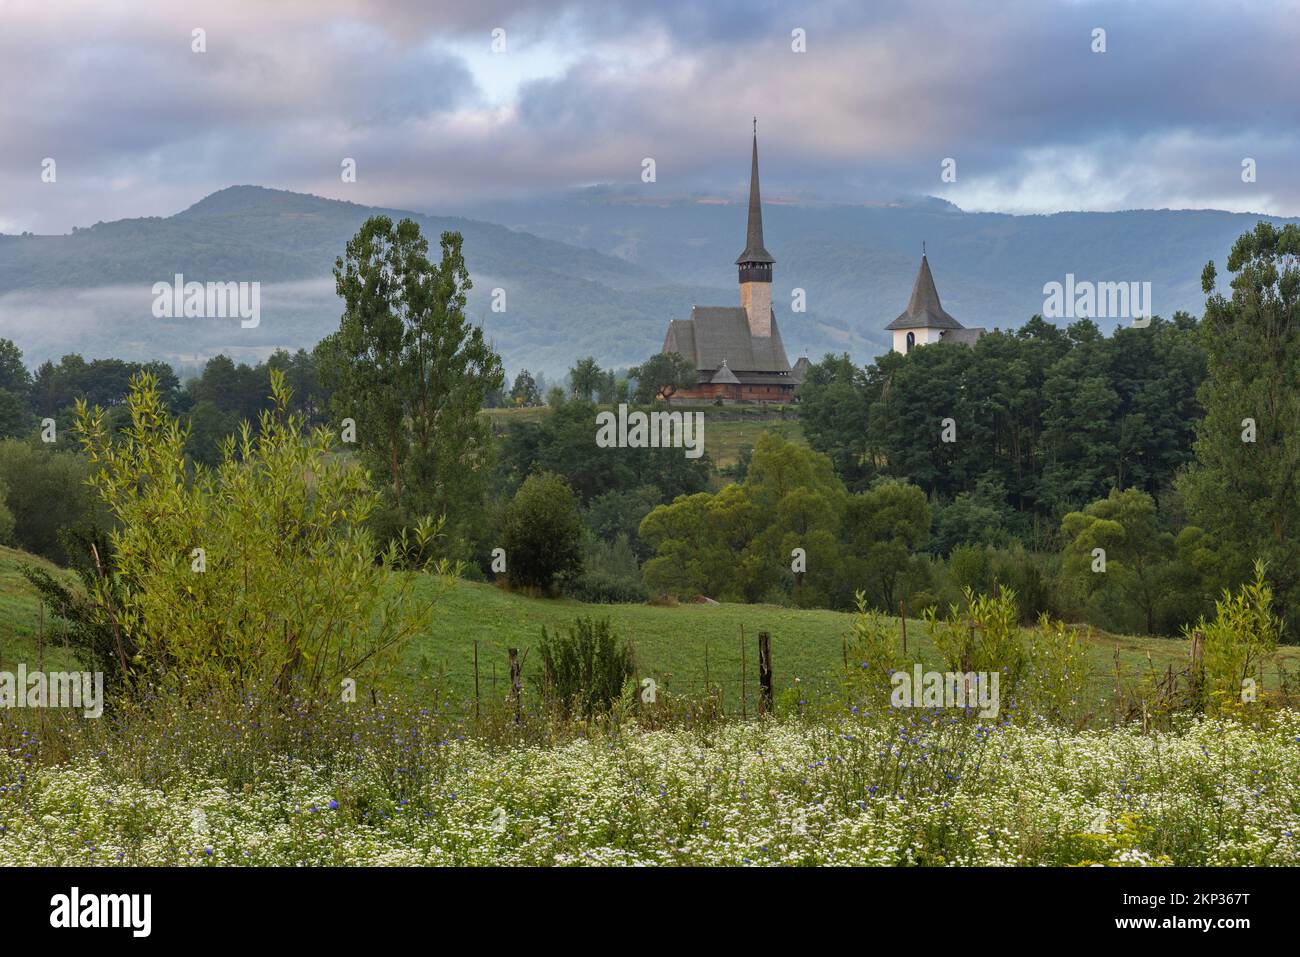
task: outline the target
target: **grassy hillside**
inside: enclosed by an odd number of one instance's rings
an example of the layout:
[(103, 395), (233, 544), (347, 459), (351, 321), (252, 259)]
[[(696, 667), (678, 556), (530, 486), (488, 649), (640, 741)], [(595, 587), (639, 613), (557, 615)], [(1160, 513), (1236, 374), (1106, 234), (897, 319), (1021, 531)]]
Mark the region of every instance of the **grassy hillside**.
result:
[[(483, 583), (459, 581), (437, 599), (428, 627), (408, 647), (399, 673), (393, 675), (388, 690), (405, 692), (455, 711), (470, 711), (474, 686), (474, 646), (477, 641), (482, 699), (504, 698), (508, 690), (508, 647), (520, 649), (526, 680), (538, 673), (537, 643), (542, 630), (569, 626), (578, 616), (609, 617), (618, 633), (636, 646), (638, 678), (650, 677), (673, 692), (702, 693), (706, 684), (720, 688), (726, 710), (741, 711), (741, 627), (745, 634), (746, 708), (752, 715), (757, 704), (757, 633), (770, 632), (776, 690), (798, 688), (806, 699), (834, 691), (844, 659), (844, 637), (850, 632), (851, 614), (821, 610), (794, 610), (771, 605), (685, 604), (674, 607), (643, 605), (588, 605), (573, 600), (532, 598)], [(22, 661), (33, 669), (41, 658), (37, 638), (39, 611), (35, 593), (17, 569), (24, 562), (55, 568), (41, 559), (0, 546), (0, 670), (12, 670)], [(1116, 648), (1126, 682), (1151, 669), (1180, 668), (1186, 664), (1187, 646), (1183, 641), (1092, 633), (1091, 690), (1100, 700), (1113, 694)], [(44, 669), (74, 669), (75, 657), (62, 646), (59, 623), (45, 619)], [(939, 669), (942, 665), (919, 620), (907, 620), (909, 658)], [(1300, 671), (1300, 648), (1286, 647), (1277, 658), (1290, 672)], [(421, 586), (422, 597), (434, 598), (436, 587), (431, 579)], [(1272, 678), (1265, 686), (1276, 685), (1276, 665), (1268, 667)]]
[(43, 661), (43, 670), (69, 670), (76, 667), (76, 657), (64, 648), (59, 622), (50, 620), (48, 615), (43, 616), (44, 641), (39, 640), (43, 614), (35, 592), (19, 570), (21, 564), (33, 564), (54, 572), (58, 568), (43, 559), (0, 545), (0, 670), (13, 670), (20, 661), (33, 670)]
[[(526, 652), (525, 675), (536, 674), (538, 639), (542, 629), (569, 625), (578, 615), (609, 616), (617, 631), (636, 646), (639, 677), (652, 677), (678, 692), (701, 692), (705, 686), (706, 658), (709, 683), (722, 686), (724, 706), (730, 711), (740, 711), (741, 660), (740, 633), (743, 625), (746, 644), (746, 697), (751, 715), (757, 700), (757, 632), (770, 632), (776, 691), (797, 686), (813, 696), (834, 690), (844, 660), (844, 638), (850, 630), (851, 614), (820, 610), (793, 610), (770, 605), (685, 604), (674, 607), (642, 605), (585, 605), (575, 601), (531, 598), (482, 583), (458, 582), (438, 603), (428, 630), (409, 647), (401, 683), (417, 693), (437, 687), (449, 695), (452, 708), (467, 708), (473, 692), (473, 650), (478, 641), (481, 692), (485, 699), (491, 694), (492, 667), (496, 664), (496, 695), (507, 694), (508, 647)], [(1092, 690), (1099, 700), (1113, 695), (1116, 648), (1126, 683), (1151, 670), (1163, 673), (1167, 666), (1185, 667), (1188, 651), (1186, 643), (1175, 640), (1094, 633), (1090, 634)], [(920, 621), (908, 619), (908, 656), (938, 670), (942, 665)], [(1290, 671), (1300, 670), (1300, 649), (1291, 647), (1282, 650), (1279, 658)]]

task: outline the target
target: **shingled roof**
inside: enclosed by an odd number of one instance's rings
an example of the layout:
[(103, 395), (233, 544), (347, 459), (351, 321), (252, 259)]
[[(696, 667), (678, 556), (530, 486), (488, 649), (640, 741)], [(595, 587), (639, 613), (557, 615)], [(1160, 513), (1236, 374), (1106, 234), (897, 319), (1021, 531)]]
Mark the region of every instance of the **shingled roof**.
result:
[(736, 260), (737, 265), (748, 263), (764, 263), (771, 264), (776, 262), (764, 247), (757, 153), (756, 133), (755, 133), (752, 151), (751, 176), (748, 211), (747, 244), (745, 249)]
[(789, 373), (790, 369), (774, 313), (771, 319), (771, 336), (761, 337), (752, 335), (744, 307), (698, 307), (693, 307), (690, 320), (671, 320), (662, 352), (678, 352), (691, 361), (699, 372), (719, 369), (724, 361), (741, 376), (748, 372), (771, 373)]
[(722, 364), (709, 381), (713, 384), (740, 384), (740, 380), (735, 375), (728, 367), (724, 357)]
[(907, 308), (903, 313), (887, 326), (886, 330), (898, 330), (924, 328), (957, 330), (965, 328), (942, 308), (935, 284), (924, 253)]

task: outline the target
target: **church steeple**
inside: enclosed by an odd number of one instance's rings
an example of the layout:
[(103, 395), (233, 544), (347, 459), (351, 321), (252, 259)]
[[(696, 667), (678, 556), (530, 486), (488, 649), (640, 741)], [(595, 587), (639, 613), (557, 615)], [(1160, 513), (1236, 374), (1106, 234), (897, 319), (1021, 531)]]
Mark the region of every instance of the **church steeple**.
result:
[(746, 281), (745, 271), (747, 267), (755, 267), (766, 266), (766, 278), (754, 277), (759, 281), (770, 281), (770, 267), (775, 262), (764, 246), (760, 191), (755, 118), (755, 123), (752, 146), (751, 173), (748, 207), (748, 218), (745, 248), (736, 261), (737, 265), (741, 267), (741, 282)]
[(760, 337), (770, 337), (772, 313), (771, 304), (771, 290), (773, 258), (764, 247), (755, 119), (753, 135), (746, 246), (736, 261), (738, 266), (742, 305), (747, 313), (751, 334)]

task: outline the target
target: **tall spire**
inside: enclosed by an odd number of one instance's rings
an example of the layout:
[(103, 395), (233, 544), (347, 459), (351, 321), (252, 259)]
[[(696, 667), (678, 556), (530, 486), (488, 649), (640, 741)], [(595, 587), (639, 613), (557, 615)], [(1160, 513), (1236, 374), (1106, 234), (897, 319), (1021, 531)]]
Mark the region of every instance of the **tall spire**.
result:
[(903, 313), (886, 327), (889, 330), (923, 328), (946, 329), (962, 329), (962, 325), (943, 309), (928, 261), (924, 251), (907, 308)]
[(775, 261), (764, 247), (757, 150), (756, 121), (755, 116), (753, 137), (746, 245), (745, 249), (735, 262), (742, 267), (748, 264), (765, 264), (769, 266)]

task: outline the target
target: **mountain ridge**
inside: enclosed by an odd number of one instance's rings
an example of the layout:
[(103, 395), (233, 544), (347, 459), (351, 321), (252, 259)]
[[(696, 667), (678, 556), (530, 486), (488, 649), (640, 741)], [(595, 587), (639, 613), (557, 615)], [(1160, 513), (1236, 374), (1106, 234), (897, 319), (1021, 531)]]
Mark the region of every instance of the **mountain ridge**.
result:
[[(468, 313), (485, 328), (510, 368), (561, 373), (580, 355), (592, 354), (610, 367), (640, 362), (659, 348), (669, 319), (686, 317), (692, 306), (738, 304), (734, 259), (743, 242), (743, 204), (662, 194), (637, 197), (635, 187), (593, 187), (526, 200), (446, 205), (435, 215), (250, 184), (237, 184), (210, 193), (173, 215), (101, 222), (60, 235), (0, 235), (0, 336), (14, 338), (32, 362), (74, 351), (139, 359), (205, 356), (219, 351), (257, 356), (278, 348), (309, 347), (337, 326), (340, 306), (333, 294), (331, 267), (356, 229), (371, 215), (414, 218), (436, 251), (441, 231), (459, 230), (473, 284)], [(1072, 274), (1096, 281), (1152, 281), (1155, 312), (1201, 311), (1200, 270), (1208, 259), (1223, 262), (1234, 239), (1260, 219), (1284, 223), (1295, 219), (1211, 210), (1070, 211), (1026, 216), (966, 211), (935, 197), (903, 197), (887, 205), (765, 202), (767, 244), (776, 258), (773, 299), (790, 356), (848, 350), (861, 363), (888, 347), (882, 328), (905, 304), (925, 242), (944, 307), (967, 326), (1014, 328), (1042, 309), (1044, 283)], [(264, 319), (248, 331), (223, 320), (155, 320), (149, 312), (149, 287), (180, 273), (189, 281), (261, 281)], [(492, 312), (492, 290), (505, 290), (505, 312)], [(808, 311), (791, 311), (801, 288)]]

